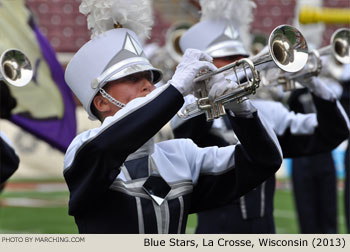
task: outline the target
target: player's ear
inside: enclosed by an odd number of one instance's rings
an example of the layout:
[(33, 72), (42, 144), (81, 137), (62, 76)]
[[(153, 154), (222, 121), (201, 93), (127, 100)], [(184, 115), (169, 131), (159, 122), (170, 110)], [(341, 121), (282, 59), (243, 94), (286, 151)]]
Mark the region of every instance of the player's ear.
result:
[(93, 100), (93, 104), (95, 107), (97, 111), (101, 113), (110, 111), (111, 107), (110, 109), (111, 104), (108, 100), (100, 95), (96, 95)]

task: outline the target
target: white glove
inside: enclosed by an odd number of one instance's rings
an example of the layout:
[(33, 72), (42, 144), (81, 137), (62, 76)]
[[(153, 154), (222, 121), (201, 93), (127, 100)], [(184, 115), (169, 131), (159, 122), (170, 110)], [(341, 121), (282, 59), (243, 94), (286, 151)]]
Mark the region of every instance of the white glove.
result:
[(193, 92), (195, 84), (193, 80), (202, 69), (208, 69), (214, 71), (217, 69), (211, 62), (212, 61), (212, 57), (205, 53), (196, 49), (187, 49), (184, 54), (181, 61), (177, 67), (175, 72), (172, 78), (169, 82), (171, 84), (176, 88), (185, 96)]
[[(223, 95), (229, 93), (234, 90), (239, 86), (236, 82), (227, 79), (226, 80), (224, 75), (222, 74), (217, 74), (211, 79), (210, 83), (212, 83), (210, 90), (208, 95), (209, 99), (213, 101), (214, 100), (218, 97)], [(246, 99), (241, 103), (236, 102), (238, 101), (233, 101), (229, 103), (225, 104), (225, 107), (233, 112), (235, 116), (248, 116), (252, 114), (252, 112), (255, 112), (256, 110), (248, 99), (244, 98)]]
[(300, 83), (300, 84), (309, 89), (310, 91), (311, 92), (317, 96), (323, 99), (333, 101), (336, 99), (336, 96), (333, 91), (329, 88), (327, 86), (319, 77), (310, 77), (312, 78), (304, 79), (300, 78), (296, 80)]
[(225, 78), (224, 74), (220, 73), (220, 74), (213, 75), (210, 80), (207, 87), (207, 90), (209, 90), (208, 96), (211, 101), (215, 100), (218, 97), (225, 94), (231, 90), (232, 90), (238, 87), (238, 85), (237, 83)]
[(239, 103), (237, 101), (233, 101), (229, 103), (225, 104), (225, 108), (229, 109), (233, 114), (233, 116), (244, 117), (251, 117), (253, 112), (257, 111), (256, 110), (256, 109), (251, 103), (249, 99), (244, 97), (243, 99), (245, 99), (243, 102)]

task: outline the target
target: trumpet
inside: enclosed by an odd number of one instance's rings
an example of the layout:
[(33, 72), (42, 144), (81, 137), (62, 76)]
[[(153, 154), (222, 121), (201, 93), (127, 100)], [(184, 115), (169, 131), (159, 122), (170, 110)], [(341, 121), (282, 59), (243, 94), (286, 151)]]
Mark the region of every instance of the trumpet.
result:
[[(186, 120), (201, 114), (205, 112), (207, 121), (211, 121), (226, 114), (224, 106), (226, 103), (235, 101), (242, 102), (247, 95), (255, 94), (260, 82), (260, 76), (259, 72), (267, 68), (276, 67), (287, 72), (296, 72), (302, 69), (305, 65), (308, 59), (308, 49), (306, 41), (300, 31), (293, 27), (288, 25), (282, 25), (275, 28), (271, 33), (269, 37), (267, 50), (263, 51), (257, 55), (251, 58), (244, 58), (211, 72), (200, 73), (194, 80), (199, 88), (197, 91), (200, 97), (196, 102), (188, 105), (178, 112), (177, 114), (181, 119)], [(238, 82), (238, 87), (234, 90), (217, 98), (213, 101), (209, 100), (206, 86), (212, 76), (223, 72), (227, 75), (229, 71), (233, 72), (234, 80)], [(241, 83), (244, 78), (246, 81)], [(243, 76), (243, 78), (238, 77)]]
[[(190, 119), (205, 112), (207, 121), (211, 121), (222, 116), (226, 115), (224, 104), (236, 100), (242, 102), (244, 97), (249, 94), (254, 94), (256, 90), (259, 86), (259, 74), (256, 70), (252, 61), (247, 58), (243, 58), (233, 63), (223, 67), (213, 72), (206, 70), (200, 73), (200, 76), (196, 77), (194, 80), (199, 88), (198, 92), (200, 97), (195, 103), (190, 104), (185, 107), (183, 111), (180, 110), (177, 114), (181, 119), (186, 120)], [(236, 79), (239, 85), (236, 89), (229, 93), (216, 98), (214, 101), (210, 101), (208, 97), (208, 92), (206, 88), (207, 85), (213, 75), (223, 72), (228, 70), (233, 70), (235, 74)], [(240, 73), (236, 69), (241, 68), (247, 81), (241, 84), (241, 78), (239, 78)]]
[(330, 45), (324, 47), (318, 50), (320, 55), (321, 56), (329, 54), (332, 54), (340, 63), (345, 64), (349, 64), (350, 62), (350, 29), (348, 28), (340, 28), (333, 33), (330, 41)]
[(7, 83), (17, 87), (21, 87), (27, 85), (31, 80), (33, 76), (33, 70), (30, 61), (24, 53), (17, 49), (8, 49), (1, 54), (0, 59), (0, 81), (3, 80)]
[[(339, 62), (343, 64), (350, 64), (350, 29), (346, 28), (340, 28), (334, 32), (330, 40), (330, 44), (326, 46), (319, 49), (315, 49), (310, 52), (307, 63), (302, 70), (292, 73), (287, 73), (287, 72), (280, 74), (277, 78), (272, 80), (268, 80), (269, 84), (262, 82), (262, 84), (266, 86), (273, 85), (283, 85), (283, 91), (288, 91), (296, 89), (295, 79), (302, 78), (307, 79), (313, 76), (319, 75), (322, 69), (322, 63), (321, 56), (331, 55)], [(264, 79), (269, 79), (268, 78), (261, 77)]]

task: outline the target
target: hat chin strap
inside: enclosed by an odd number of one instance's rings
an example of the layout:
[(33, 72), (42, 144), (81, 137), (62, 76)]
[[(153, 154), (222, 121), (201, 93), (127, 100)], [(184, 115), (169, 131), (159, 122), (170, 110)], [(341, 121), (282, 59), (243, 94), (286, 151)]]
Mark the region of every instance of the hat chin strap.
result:
[(99, 91), (100, 94), (109, 101), (116, 106), (122, 109), (126, 104), (123, 103), (117, 100), (110, 95), (102, 88), (100, 88)]

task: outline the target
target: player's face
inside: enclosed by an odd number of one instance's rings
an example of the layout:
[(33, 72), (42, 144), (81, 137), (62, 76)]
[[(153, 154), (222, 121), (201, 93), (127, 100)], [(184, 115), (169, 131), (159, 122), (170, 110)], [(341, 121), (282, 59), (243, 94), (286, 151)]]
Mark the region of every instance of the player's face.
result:
[[(154, 85), (152, 83), (152, 75), (150, 71), (146, 71), (127, 76), (123, 78), (107, 83), (103, 88), (107, 93), (115, 99), (122, 103), (127, 104), (132, 100), (139, 97), (143, 97), (147, 95), (155, 89)], [(100, 94), (97, 94), (93, 100), (93, 105), (98, 112), (101, 122), (108, 116), (112, 116), (121, 109)]]
[(150, 81), (145, 78), (143, 78), (135, 82), (131, 82), (129, 81), (127, 82), (111, 83), (109, 87), (107, 92), (113, 97), (119, 101), (125, 104), (138, 97), (143, 97), (150, 93), (150, 92), (154, 90), (154, 86)]

